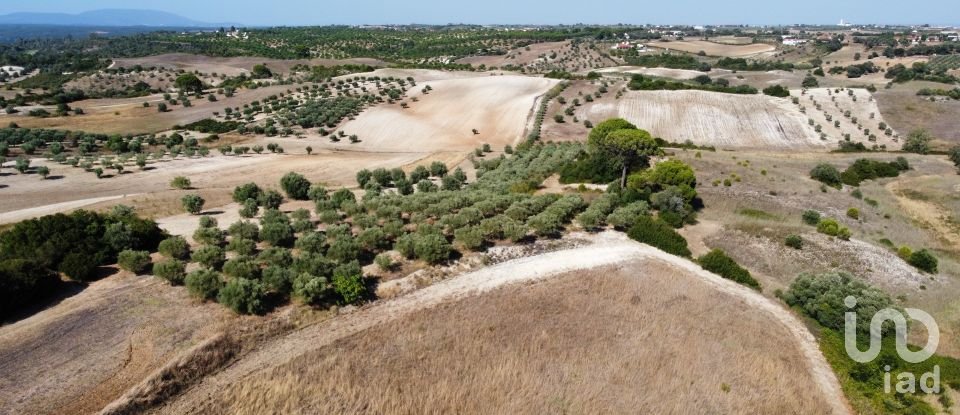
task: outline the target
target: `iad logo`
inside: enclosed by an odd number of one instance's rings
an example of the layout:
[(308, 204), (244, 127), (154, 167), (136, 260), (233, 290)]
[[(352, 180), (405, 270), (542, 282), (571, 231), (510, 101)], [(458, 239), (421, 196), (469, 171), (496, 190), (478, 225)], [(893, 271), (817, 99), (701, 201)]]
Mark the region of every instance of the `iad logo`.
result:
[[(881, 350), (881, 336), (884, 322), (892, 321), (895, 327), (897, 352), (901, 359), (910, 363), (920, 363), (931, 357), (936, 351), (939, 341), (939, 331), (938, 326), (932, 316), (922, 310), (910, 308), (903, 309), (911, 319), (918, 321), (925, 326), (928, 334), (927, 344), (920, 350), (915, 352), (908, 349), (907, 344), (907, 321), (903, 314), (897, 310), (889, 308), (884, 308), (873, 315), (870, 324), (870, 341), (869, 348), (864, 352), (860, 351), (857, 344), (857, 313), (849, 311), (845, 313), (845, 349), (850, 358), (860, 363), (868, 363), (877, 358)], [(940, 393), (939, 366), (935, 365), (932, 372), (921, 374), (919, 386), (924, 393)], [(897, 375), (896, 392), (901, 393), (915, 393), (917, 388), (917, 382), (915, 374), (903, 371)], [(891, 393), (891, 367), (887, 364), (884, 368), (884, 389), (886, 393)], [(845, 306), (849, 309), (853, 309), (857, 304), (856, 297), (849, 296), (844, 299)]]

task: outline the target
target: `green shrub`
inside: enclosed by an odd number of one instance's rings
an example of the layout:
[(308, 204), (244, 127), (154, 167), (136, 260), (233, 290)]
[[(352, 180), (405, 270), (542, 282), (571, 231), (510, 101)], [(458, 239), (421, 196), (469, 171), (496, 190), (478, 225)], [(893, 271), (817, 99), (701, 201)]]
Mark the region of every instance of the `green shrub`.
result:
[(291, 270), (279, 265), (270, 265), (262, 271), (262, 280), (267, 290), (274, 293), (287, 294), (291, 292), (293, 284), (296, 274)]
[(293, 280), (293, 295), (298, 298), (305, 304), (318, 304), (324, 301), (329, 295), (331, 291), (331, 286), (326, 278), (317, 276), (307, 273), (301, 273)]
[(301, 251), (320, 254), (324, 254), (328, 246), (327, 241), (327, 237), (323, 233), (317, 232), (308, 232), (298, 238), (294, 246)]
[(846, 213), (846, 215), (850, 218), (857, 220), (859, 219), (860, 213), (858, 209), (856, 208), (849, 208)]
[(274, 190), (267, 190), (260, 194), (258, 201), (259, 205), (264, 207), (264, 209), (279, 209), (279, 208), (283, 201), (283, 196), (278, 192)]
[(331, 244), (326, 254), (329, 258), (341, 263), (345, 263), (353, 261), (359, 257), (361, 248), (358, 242), (351, 236), (343, 236), (337, 238)]
[(96, 271), (99, 265), (102, 260), (95, 256), (91, 256), (81, 253), (71, 252), (62, 259), (59, 265), (58, 271), (64, 274), (70, 278), (77, 281), (91, 281), (96, 275)]
[(375, 257), (374, 262), (380, 269), (387, 272), (391, 271), (395, 268), (395, 264), (390, 254), (385, 253), (381, 253)]
[(233, 192), (233, 201), (237, 203), (243, 203), (249, 199), (259, 200), (261, 195), (262, 191), (259, 186), (254, 183), (249, 183), (236, 187)]
[(807, 224), (812, 226), (816, 226), (820, 223), (821, 217), (820, 213), (816, 211), (812, 210), (807, 210), (803, 212), (802, 217), (803, 222)]
[(184, 281), (187, 288), (191, 295), (203, 300), (211, 300), (217, 297), (217, 294), (223, 284), (218, 273), (209, 269), (202, 269), (190, 273), (186, 277)]
[(187, 212), (194, 215), (198, 214), (202, 211), (205, 201), (201, 196), (194, 194), (190, 194), (182, 196), (181, 201), (182, 205)]
[(293, 257), (290, 250), (282, 247), (271, 247), (264, 250), (257, 255), (257, 262), (266, 265), (273, 265), (287, 267), (293, 263)]
[[(824, 326), (836, 330), (843, 330), (845, 325), (845, 312), (856, 312), (857, 323), (856, 327), (863, 333), (869, 333), (870, 319), (881, 309), (893, 307), (893, 303), (889, 296), (881, 290), (870, 286), (856, 278), (844, 272), (829, 272), (821, 274), (802, 274), (796, 278), (782, 298), (790, 306), (799, 308), (806, 314)], [(857, 302), (854, 308), (848, 308), (844, 303), (844, 299), (850, 295), (856, 298)]]
[(385, 248), (389, 246), (389, 242), (384, 234), (383, 230), (378, 227), (371, 227), (360, 232), (357, 237), (357, 241), (363, 249), (373, 252)]
[(266, 289), (262, 282), (243, 278), (237, 278), (231, 280), (219, 290), (217, 297), (218, 301), (228, 307), (235, 312), (241, 314), (263, 314), (266, 310)]
[(191, 187), (191, 183), (190, 179), (183, 176), (177, 176), (171, 181), (170, 185), (172, 188), (184, 190), (182, 189), (188, 189)]
[(606, 222), (618, 229), (630, 229), (637, 222), (640, 217), (647, 217), (649, 210), (647, 203), (644, 201), (638, 201), (615, 209), (611, 214), (606, 217)]
[(926, 249), (922, 249), (911, 253), (907, 262), (911, 265), (927, 273), (937, 273), (938, 267), (938, 259)]
[(263, 225), (260, 231), (260, 235), (262, 240), (274, 246), (287, 246), (293, 242), (294, 236), (293, 230), (289, 224), (281, 222), (270, 222)]
[(183, 260), (189, 258), (190, 254), (190, 248), (188, 242), (183, 237), (177, 236), (173, 236), (160, 242), (158, 249), (161, 254), (168, 258)]
[(638, 216), (634, 224), (627, 233), (629, 237), (639, 242), (648, 244), (671, 254), (688, 258), (691, 254), (687, 246), (686, 240), (669, 225), (660, 221), (647, 216)]
[(294, 172), (290, 172), (281, 177), (281, 187), (289, 198), (296, 200), (308, 200), (309, 192), (311, 187), (311, 183), (304, 176)]
[(785, 245), (792, 248), (797, 249), (802, 249), (803, 245), (803, 239), (799, 235), (791, 234), (786, 237), (785, 241)]
[(244, 201), (240, 210), (239, 209), (239, 213), (242, 218), (252, 218), (256, 216), (259, 212), (259, 204), (256, 200), (251, 198)]
[(228, 229), (228, 233), (231, 237), (249, 240), (255, 242), (259, 240), (259, 228), (256, 223), (241, 220), (231, 224)]
[(223, 244), (225, 240), (224, 232), (217, 228), (211, 228), (201, 227), (196, 230), (193, 235), (193, 239), (198, 243), (208, 245), (214, 245), (219, 246)]
[(340, 189), (333, 193), (330, 200), (333, 204), (333, 208), (341, 208), (344, 203), (349, 202), (355, 202), (356, 198), (354, 194), (350, 190), (346, 189)]
[(227, 261), (223, 266), (222, 273), (233, 278), (252, 279), (258, 279), (260, 275), (260, 270), (259, 265), (249, 257), (245, 256), (238, 256)]
[(154, 264), (153, 269), (153, 273), (158, 277), (165, 279), (172, 285), (182, 285), (186, 276), (185, 269), (185, 263), (177, 259), (168, 259), (162, 260)]
[(209, 269), (219, 269), (226, 260), (224, 251), (220, 247), (211, 245), (204, 245), (194, 251), (191, 257), (192, 261), (197, 263)]
[(233, 238), (227, 245), (226, 250), (234, 252), (240, 255), (248, 256), (253, 255), (256, 251), (256, 243), (252, 240), (241, 238)]
[(334, 290), (341, 298), (344, 304), (352, 304), (362, 299), (366, 291), (361, 270), (359, 264), (355, 261), (338, 266), (334, 271), (332, 279)]
[(216, 219), (210, 216), (201, 216), (198, 222), (200, 228), (214, 228), (218, 227), (218, 223)]
[(697, 261), (704, 269), (731, 280), (758, 290), (761, 289), (759, 282), (755, 280), (747, 270), (743, 268), (721, 250), (717, 249), (713, 249), (709, 253), (699, 257)]
[(137, 274), (144, 273), (151, 263), (150, 253), (146, 251), (125, 250), (118, 253), (118, 264), (121, 269)]
[(426, 235), (420, 235), (415, 239), (414, 246), (414, 250), (416, 257), (431, 264), (438, 264), (446, 261), (449, 257), (451, 250), (449, 242), (441, 236), (436, 234), (430, 234)]
[(397, 251), (406, 258), (410, 259), (414, 258), (416, 254), (415, 251), (416, 237), (411, 234), (405, 234), (398, 237), (394, 244), (393, 249)]
[(841, 173), (833, 166), (826, 163), (821, 163), (813, 168), (810, 173), (811, 178), (833, 187), (838, 188), (842, 187)]
[(457, 229), (454, 232), (455, 243), (456, 242), (465, 248), (472, 251), (477, 251), (481, 249), (485, 242), (483, 233), (477, 226), (469, 226)]
[(838, 236), (839, 232), (842, 227), (837, 221), (831, 218), (825, 218), (820, 221), (817, 226), (817, 231), (825, 234), (831, 236)]

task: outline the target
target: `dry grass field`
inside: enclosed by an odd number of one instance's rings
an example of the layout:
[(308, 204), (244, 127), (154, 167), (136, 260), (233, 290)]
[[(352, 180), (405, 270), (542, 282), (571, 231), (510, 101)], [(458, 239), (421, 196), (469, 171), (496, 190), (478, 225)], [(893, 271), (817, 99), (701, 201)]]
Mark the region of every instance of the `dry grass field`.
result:
[[(682, 230), (692, 247), (723, 249), (745, 267), (763, 284), (765, 292), (786, 288), (799, 273), (844, 270), (884, 289), (908, 307), (918, 307), (933, 314), (940, 325), (943, 340), (937, 352), (960, 357), (960, 344), (954, 340), (960, 329), (957, 296), (960, 292), (960, 253), (957, 242), (960, 238), (955, 218), (960, 217), (960, 205), (957, 201), (960, 178), (955, 169), (943, 156), (905, 155), (913, 169), (896, 178), (866, 181), (860, 187), (862, 198), (853, 197), (853, 188), (820, 190), (820, 183), (809, 178), (809, 171), (818, 163), (827, 162), (842, 170), (859, 158), (889, 161), (902, 154), (835, 154), (802, 152), (784, 153), (747, 151), (729, 152), (712, 152), (674, 151), (675, 156), (691, 164), (697, 173), (700, 193), (706, 207), (698, 216), (699, 224)], [(802, 223), (800, 216), (804, 210), (815, 210), (849, 228), (853, 235), (849, 242), (818, 234), (815, 228)], [(897, 256), (895, 247), (930, 248), (940, 260), (939, 274), (922, 274)], [(784, 239), (791, 234), (800, 235), (804, 241), (803, 250), (785, 247)], [(845, 214), (849, 208), (859, 208), (859, 218), (854, 220)], [(731, 186), (722, 185), (722, 180), (730, 180)]]
[(707, 272), (690, 262), (634, 242), (613, 231), (585, 237), (591, 244), (500, 263), (292, 332), (242, 356), (239, 361), (193, 386), (182, 396), (156, 409), (160, 413), (316, 413), (369, 411), (382, 413), (433, 412), (629, 412), (629, 408), (645, 408), (652, 412), (687, 412), (696, 408), (712, 408), (717, 412), (761, 412), (816, 413), (846, 413), (845, 401), (812, 336), (790, 312), (756, 292)]
[(701, 411), (723, 413), (828, 413), (831, 405), (811, 385), (814, 381), (802, 368), (807, 364), (786, 330), (764, 314), (753, 312), (743, 303), (678, 270), (657, 262), (640, 261), (566, 274), (555, 279), (525, 286), (503, 288), (485, 295), (415, 313), (399, 321), (384, 324), (310, 352), (264, 375), (253, 377), (226, 390), (215, 412), (242, 414), (279, 412), (312, 413), (632, 413), (687, 413)]
[(913, 130), (923, 128), (929, 131), (938, 139), (935, 143), (940, 149), (946, 149), (960, 142), (960, 101), (952, 100), (942, 100), (930, 101), (928, 97), (917, 96), (916, 92), (922, 88), (947, 88), (944, 84), (922, 81), (915, 81), (905, 84), (895, 84), (891, 89), (879, 89), (875, 94), (879, 110), (890, 125), (902, 134), (906, 134)]
[(234, 319), (229, 311), (215, 304), (198, 305), (182, 288), (171, 287), (160, 279), (121, 273), (94, 283), (83, 291), (47, 309), (11, 324), (0, 326), (0, 400), (0, 412), (7, 414), (70, 414), (95, 413), (177, 355), (216, 333)]
[(673, 50), (696, 54), (701, 51), (705, 52), (707, 56), (726, 57), (742, 57), (755, 56), (775, 51), (776, 48), (772, 45), (759, 43), (753, 44), (737, 44), (719, 43), (711, 41), (693, 40), (679, 40), (666, 42), (662, 41), (646, 43), (648, 47), (666, 50)]

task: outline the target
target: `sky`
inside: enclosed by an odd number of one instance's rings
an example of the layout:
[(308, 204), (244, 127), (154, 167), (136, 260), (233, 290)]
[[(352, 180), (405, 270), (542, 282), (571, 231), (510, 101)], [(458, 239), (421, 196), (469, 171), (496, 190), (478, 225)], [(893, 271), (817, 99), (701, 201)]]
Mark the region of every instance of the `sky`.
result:
[(630, 1), (618, 0), (395, 0), (229, 0), (167, 0), (148, 2), (135, 2), (125, 0), (0, 0), (0, 14), (19, 12), (58, 12), (73, 13), (106, 8), (132, 8), (162, 10), (203, 22), (233, 22), (254, 26), (354, 24), (402, 24), (413, 23), (434, 24), (457, 23), (490, 24), (617, 24), (791, 24), (795, 23), (832, 24), (842, 19), (855, 23), (960, 25), (960, 6), (949, 2), (895, 2), (891, 0), (810, 0), (798, 1), (752, 0), (699, 1), (689, 0)]

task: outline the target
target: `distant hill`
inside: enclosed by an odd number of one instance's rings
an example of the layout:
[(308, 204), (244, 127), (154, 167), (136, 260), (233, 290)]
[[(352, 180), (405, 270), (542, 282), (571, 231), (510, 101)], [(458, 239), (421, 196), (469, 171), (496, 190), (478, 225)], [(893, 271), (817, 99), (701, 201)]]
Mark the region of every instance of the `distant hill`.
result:
[(151, 10), (111, 9), (102, 9), (75, 14), (59, 13), (39, 13), (23, 12), (0, 15), (0, 25), (26, 25), (91, 26), (111, 27), (132, 26), (167, 27), (207, 27), (230, 26), (230, 23), (214, 23), (197, 21), (167, 12)]

